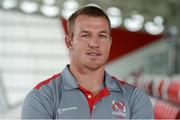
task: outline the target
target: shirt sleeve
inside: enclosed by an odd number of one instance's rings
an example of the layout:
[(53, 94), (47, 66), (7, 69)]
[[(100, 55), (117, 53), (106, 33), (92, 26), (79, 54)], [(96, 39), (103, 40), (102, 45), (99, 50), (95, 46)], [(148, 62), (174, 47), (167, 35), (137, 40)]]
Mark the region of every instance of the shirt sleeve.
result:
[(53, 113), (52, 104), (53, 104), (48, 95), (38, 90), (35, 89), (31, 91), (26, 97), (23, 104), (21, 114), (21, 119), (53, 119)]
[(154, 119), (154, 117), (153, 108), (149, 98), (145, 93), (145, 92), (137, 88), (135, 88), (135, 89), (132, 96), (131, 103), (131, 119)]

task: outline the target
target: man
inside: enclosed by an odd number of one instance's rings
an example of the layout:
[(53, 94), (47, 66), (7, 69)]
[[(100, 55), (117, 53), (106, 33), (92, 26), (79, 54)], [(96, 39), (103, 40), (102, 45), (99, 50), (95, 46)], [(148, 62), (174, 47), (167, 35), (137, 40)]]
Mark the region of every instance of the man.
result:
[(105, 65), (108, 59), (109, 54), (112, 42), (111, 37), (111, 31), (110, 22), (106, 14), (100, 9), (96, 7), (88, 6), (89, 7), (84, 7), (75, 12), (68, 20), (68, 32), (65, 38), (65, 41), (70, 53), (70, 65), (66, 66), (62, 73), (54, 75), (54, 76), (40, 83), (29, 93), (24, 102), (22, 109), (22, 113), (21, 118), (26, 119), (90, 119), (88, 118), (95, 119), (132, 119), (138, 118), (143, 119), (153, 119), (153, 113), (152, 106), (147, 95), (143, 92), (135, 87), (118, 80), (108, 74), (105, 70)]

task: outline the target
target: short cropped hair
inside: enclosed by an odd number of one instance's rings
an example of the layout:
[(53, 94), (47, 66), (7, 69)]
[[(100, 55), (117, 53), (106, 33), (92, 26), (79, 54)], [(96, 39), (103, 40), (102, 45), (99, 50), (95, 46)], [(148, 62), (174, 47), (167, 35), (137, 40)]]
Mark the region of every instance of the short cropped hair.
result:
[(111, 24), (109, 19), (105, 12), (99, 8), (94, 6), (85, 6), (87, 7), (83, 7), (78, 10), (69, 17), (67, 24), (67, 33), (68, 35), (73, 36), (73, 31), (75, 23), (76, 18), (81, 15), (84, 15), (94, 17), (102, 17), (106, 19), (109, 25), (110, 32), (111, 30)]

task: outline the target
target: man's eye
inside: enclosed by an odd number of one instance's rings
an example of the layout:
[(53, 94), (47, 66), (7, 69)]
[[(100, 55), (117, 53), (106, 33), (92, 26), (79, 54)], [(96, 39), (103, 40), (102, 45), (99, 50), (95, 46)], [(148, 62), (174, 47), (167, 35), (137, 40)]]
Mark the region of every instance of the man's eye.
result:
[(87, 34), (83, 34), (85, 35), (81, 35), (81, 37), (85, 37), (86, 38), (90, 36)]
[(98, 35), (102, 38), (108, 38), (107, 35)]

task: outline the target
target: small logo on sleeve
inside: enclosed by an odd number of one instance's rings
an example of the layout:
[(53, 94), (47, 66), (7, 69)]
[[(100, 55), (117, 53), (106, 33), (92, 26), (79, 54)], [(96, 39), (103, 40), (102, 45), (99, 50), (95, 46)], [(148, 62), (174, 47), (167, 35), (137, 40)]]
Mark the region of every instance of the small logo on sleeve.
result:
[(117, 101), (113, 100), (112, 103), (112, 115), (116, 117), (117, 118), (118, 118), (122, 119), (126, 117), (126, 110), (124, 102), (119, 100), (120, 101)]

